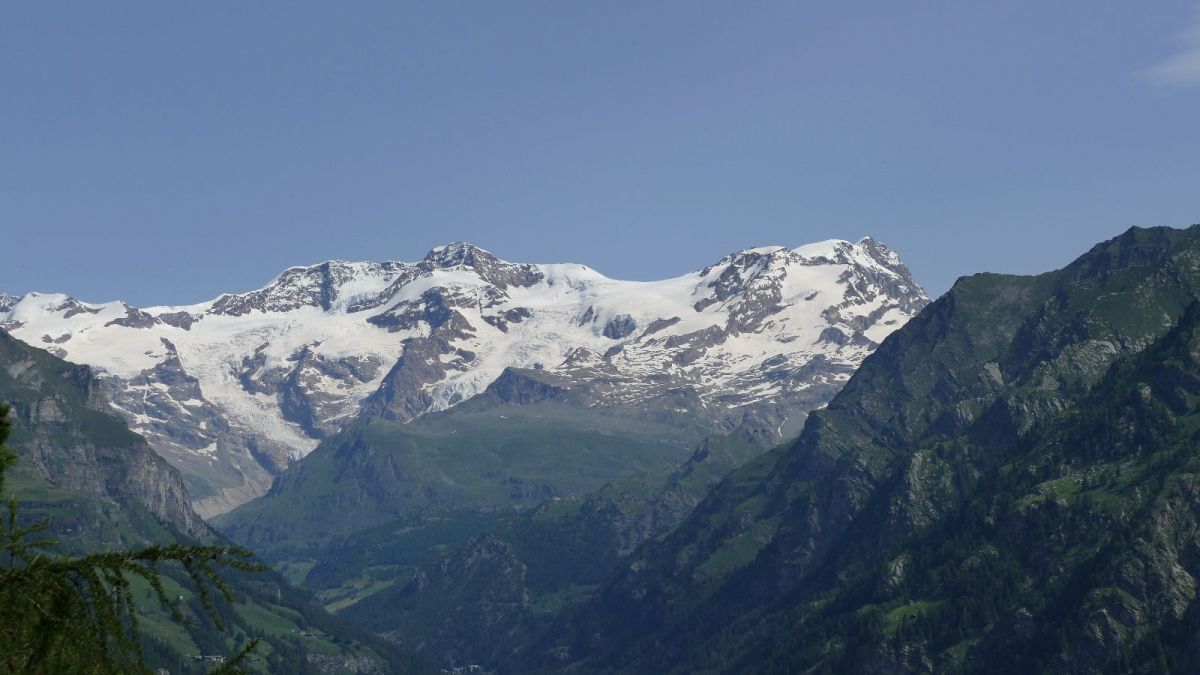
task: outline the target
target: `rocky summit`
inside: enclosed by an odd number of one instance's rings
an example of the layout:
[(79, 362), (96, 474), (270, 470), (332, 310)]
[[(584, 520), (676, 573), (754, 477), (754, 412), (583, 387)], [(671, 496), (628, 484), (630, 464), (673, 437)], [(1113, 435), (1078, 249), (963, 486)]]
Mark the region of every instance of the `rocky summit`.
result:
[(198, 511), (208, 518), (266, 492), (274, 475), (361, 415), (403, 423), (484, 396), (515, 402), (565, 396), (587, 407), (671, 410), (704, 421), (715, 433), (748, 426), (780, 439), (799, 430), (807, 412), (827, 402), (878, 344), (929, 302), (894, 251), (868, 237), (855, 243), (833, 240), (795, 248), (767, 247), (739, 251), (695, 272), (657, 282), (614, 281), (585, 265), (510, 263), (465, 242), (435, 248), (418, 262), (330, 262), (288, 269), (263, 288), (192, 305), (137, 308), (118, 301), (94, 305), (60, 293), (0, 297), (0, 327), (20, 340), (96, 370), (116, 411), (184, 474)]

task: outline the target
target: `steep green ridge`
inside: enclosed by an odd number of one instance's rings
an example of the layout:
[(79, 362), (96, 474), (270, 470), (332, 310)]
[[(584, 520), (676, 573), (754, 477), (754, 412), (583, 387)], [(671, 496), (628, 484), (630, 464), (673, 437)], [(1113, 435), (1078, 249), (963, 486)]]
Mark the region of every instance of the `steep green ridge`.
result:
[[(220, 538), (192, 510), (181, 476), (108, 410), (99, 387), (88, 368), (65, 362), (42, 350), (32, 348), (0, 331), (0, 402), (11, 406), (12, 432), (8, 444), (20, 458), (6, 478), (6, 494), (19, 500), (24, 520), (50, 519), (51, 533), (62, 549), (74, 552), (122, 549), (161, 543), (217, 542)], [(220, 631), (209, 618), (182, 571), (163, 567), (165, 581), (181, 612), (192, 620), (191, 626), (179, 626), (157, 602), (148, 586), (141, 590), (144, 601), (139, 609), (149, 664), (178, 673), (205, 672), (212, 666), (191, 660), (191, 654), (230, 655), (254, 636), (262, 634), (265, 639), (247, 664), (254, 670), (270, 672), (387, 672), (423, 672), (424, 666), (392, 646), (329, 615), (305, 593), (292, 588), (274, 573), (252, 574), (228, 571), (228, 579), (238, 601), (236, 605), (219, 607), (228, 630)]]
[[(367, 455), (370, 464), (348, 468), (319, 463), (314, 466), (352, 479), (341, 478), (334, 514), (324, 513), (298, 498), (305, 492), (282, 492), (289, 499), (272, 505), (281, 523), (318, 514), (315, 527), (302, 520), (281, 544), (265, 547), (270, 560), (292, 580), (312, 590), (333, 611), (446, 667), (482, 662), (493, 656), (495, 646), (524, 634), (544, 618), (597, 586), (624, 554), (677, 523), (721, 476), (761, 451), (761, 438), (753, 430), (704, 440), (684, 463), (626, 476), (583, 496), (554, 496), (554, 492), (512, 493), (508, 473), (555, 470), (554, 480), (581, 494), (605, 476), (628, 474), (631, 466), (662, 465), (661, 447), (677, 453), (676, 442), (654, 446), (639, 440), (641, 435), (662, 437), (662, 429), (625, 418), (620, 429), (613, 418), (566, 407), (527, 403), (518, 408), (473, 408), (474, 402), (461, 413), (443, 416), (438, 425), (397, 427), (386, 422), (366, 453), (362, 444), (348, 449), (341, 461), (354, 462)], [(430, 447), (409, 445), (381, 457), (380, 444), (406, 437), (422, 439), (419, 432), (445, 443), (432, 458), (445, 468), (447, 455), (466, 452), (473, 463), (495, 456), (496, 468), (442, 488), (444, 495), (472, 480), (478, 495), (461, 501), (414, 492), (403, 480), (420, 460), (411, 457)], [(396, 463), (407, 468), (359, 493), (361, 502), (349, 504), (344, 495)], [(562, 448), (574, 448), (571, 458), (581, 467), (565, 473)], [(387, 500), (396, 505), (394, 511), (371, 510)], [(297, 479), (314, 480), (311, 472)], [(369, 521), (383, 523), (362, 529)], [(321, 539), (314, 532), (330, 532)]]
[(1194, 290), (1200, 287), (1200, 227), (1135, 229), (1096, 247), (1064, 269), (1032, 278), (987, 274), (965, 278), (882, 345), (827, 408), (811, 415), (797, 443), (759, 457), (721, 482), (677, 529), (637, 550), (590, 600), (568, 611), (536, 641), (520, 649), (514, 672), (536, 668), (636, 672), (894, 672), (925, 670), (1082, 672), (1188, 661), (1182, 640), (1196, 624), (1195, 579), (1200, 571), (1194, 519), (1200, 508), (1193, 489), (1196, 373)]
[[(1016, 445), (988, 458), (970, 495), (957, 511), (893, 544), (875, 566), (822, 599), (827, 604), (807, 618), (808, 634), (774, 649), (776, 663), (823, 663), (850, 670), (889, 667), (1042, 672), (1192, 672), (1198, 667), (1196, 646), (1200, 646), (1200, 604), (1196, 603), (1196, 576), (1200, 571), (1200, 454), (1196, 454), (1200, 417), (1200, 305), (1193, 304), (1172, 331), (1138, 355), (1120, 358), (1100, 383), (1073, 408), (1038, 422)], [(855, 636), (842, 650), (831, 652), (820, 640), (848, 634)]]
[(735, 466), (761, 452), (755, 440), (744, 434), (707, 439), (682, 467), (641, 474), (617, 481), (586, 497), (556, 499), (531, 509), (449, 514), (439, 518), (406, 519), (400, 523), (361, 532), (327, 553), (308, 573), (303, 583), (329, 598), (351, 588), (340, 615), (380, 633), (444, 667), (493, 662), (504, 656), (496, 650), (535, 631), (564, 607), (587, 596), (635, 546), (674, 527), (698, 502), (708, 488)]
[(273, 563), (315, 560), (322, 549), (351, 534), (426, 510), (471, 510), (512, 505), (532, 506), (550, 498), (585, 494), (634, 473), (675, 466), (685, 461), (702, 435), (702, 428), (683, 419), (671, 420), (647, 416), (640, 419), (554, 400), (474, 403), (404, 425), (378, 418), (364, 417), (322, 444), (279, 476), (268, 494), (212, 521), (233, 540), (253, 548)]
[(225, 628), (221, 630), (204, 614), (201, 600), (186, 589), (186, 580), (169, 573), (168, 585), (177, 599), (176, 605), (191, 622), (190, 626), (180, 626), (150, 597), (149, 588), (143, 590), (141, 619), (149, 664), (157, 668), (165, 668), (174, 673), (201, 673), (210, 671), (213, 665), (198, 663), (190, 657), (197, 654), (227, 655), (257, 635), (263, 639), (248, 659), (246, 669), (255, 672), (278, 673), (431, 673), (435, 671), (417, 659), (371, 634), (353, 627), (329, 614), (305, 592), (291, 586), (274, 572), (248, 574), (232, 573), (226, 575), (234, 591), (236, 602), (232, 605), (218, 605)]

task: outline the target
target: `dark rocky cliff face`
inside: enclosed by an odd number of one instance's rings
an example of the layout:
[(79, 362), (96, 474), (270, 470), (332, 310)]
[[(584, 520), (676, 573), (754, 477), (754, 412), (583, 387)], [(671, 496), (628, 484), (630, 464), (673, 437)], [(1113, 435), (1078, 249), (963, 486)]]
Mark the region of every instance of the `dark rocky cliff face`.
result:
[[(104, 508), (119, 513), (126, 509), (142, 509), (185, 536), (207, 540), (213, 534), (191, 508), (182, 477), (110, 411), (105, 395), (88, 367), (68, 363), (48, 353), (28, 346), (0, 331), (0, 400), (11, 407), (10, 417), (14, 427), (10, 444), (20, 456), (18, 468), (28, 475), (35, 475), (50, 485), (102, 504)], [(118, 515), (116, 519), (137, 530), (136, 519)], [(147, 533), (128, 532), (134, 540)]]

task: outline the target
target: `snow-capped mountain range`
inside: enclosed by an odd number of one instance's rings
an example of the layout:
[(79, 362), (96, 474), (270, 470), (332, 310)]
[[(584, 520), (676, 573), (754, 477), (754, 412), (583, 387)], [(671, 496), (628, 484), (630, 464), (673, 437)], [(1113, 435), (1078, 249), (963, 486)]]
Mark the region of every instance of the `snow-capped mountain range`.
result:
[(407, 421), (498, 389), (518, 369), (536, 369), (562, 387), (586, 392), (587, 405), (627, 408), (666, 405), (700, 415), (718, 430), (756, 419), (785, 434), (803, 419), (803, 413), (826, 402), (877, 344), (929, 301), (894, 252), (870, 238), (854, 243), (832, 240), (795, 248), (767, 247), (740, 251), (696, 272), (659, 282), (615, 281), (582, 264), (511, 264), (467, 243), (434, 248), (420, 262), (330, 262), (288, 269), (261, 289), (193, 305), (136, 308), (119, 301), (92, 305), (62, 294), (0, 295), (0, 329), (71, 361), (91, 365), (103, 379), (115, 410), (187, 476), (199, 512), (210, 517), (266, 491), (272, 475), (360, 413)]

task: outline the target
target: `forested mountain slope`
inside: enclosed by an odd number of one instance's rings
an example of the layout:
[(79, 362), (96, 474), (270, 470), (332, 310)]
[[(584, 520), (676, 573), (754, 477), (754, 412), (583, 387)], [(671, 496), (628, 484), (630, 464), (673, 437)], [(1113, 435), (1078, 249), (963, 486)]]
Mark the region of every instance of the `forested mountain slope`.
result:
[(1031, 278), (988, 274), (965, 278), (879, 347), (827, 408), (812, 415), (796, 444), (765, 455), (726, 478), (671, 535), (640, 548), (590, 601), (522, 652), (521, 668), (645, 671), (881, 672), (919, 670), (1094, 672), (1188, 662), (1188, 627), (1194, 625), (1195, 578), (1200, 572), (1193, 521), (1200, 508), (1192, 484), (1196, 379), (1194, 289), (1200, 288), (1200, 227), (1186, 230), (1135, 229), (1096, 247), (1064, 269)]
[[(6, 476), (4, 497), (18, 500), (22, 523), (46, 519), (58, 551), (75, 553), (123, 550), (159, 544), (219, 543), (222, 539), (193, 511), (182, 476), (109, 410), (101, 387), (87, 366), (73, 365), (0, 332), (0, 405), (8, 405), (11, 435), (7, 443), (19, 457)], [(161, 569), (166, 590), (190, 625), (179, 625), (158, 602), (148, 584), (134, 584), (148, 663), (182, 673), (206, 672), (210, 665), (191, 659), (196, 655), (230, 656), (256, 635), (264, 639), (246, 663), (253, 672), (425, 672), (420, 662), (388, 644), (329, 615), (304, 592), (296, 590), (272, 572), (253, 573), (227, 569), (222, 573), (232, 588), (237, 602), (216, 606), (228, 630), (220, 630), (210, 618), (185, 571), (165, 564)]]

